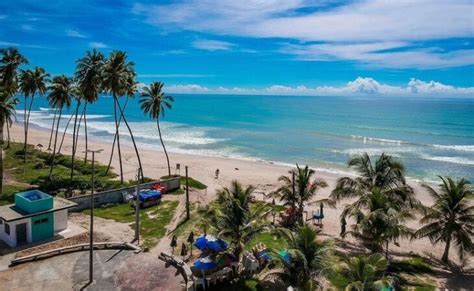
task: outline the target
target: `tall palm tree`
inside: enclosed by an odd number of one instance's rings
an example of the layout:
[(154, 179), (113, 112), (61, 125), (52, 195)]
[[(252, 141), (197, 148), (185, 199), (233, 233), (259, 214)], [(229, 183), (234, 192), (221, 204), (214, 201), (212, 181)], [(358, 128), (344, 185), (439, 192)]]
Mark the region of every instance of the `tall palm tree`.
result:
[[(33, 70), (28, 70), (22, 71), (19, 79), (20, 81), (20, 89), (24, 95), (25, 100), (24, 119), (24, 145), (23, 150), (24, 158), (24, 162), (26, 162), (27, 156), (27, 151), (28, 133), (30, 116), (36, 92), (43, 96), (46, 92), (47, 88), (47, 82), (49, 82), (49, 75), (42, 67), (37, 67)], [(30, 102), (27, 111), (27, 98), (31, 96)]]
[(160, 139), (167, 161), (168, 171), (168, 175), (171, 176), (171, 170), (169, 158), (162, 136), (159, 119), (161, 114), (162, 117), (164, 117), (166, 108), (171, 109), (174, 101), (173, 97), (165, 94), (163, 91), (163, 82), (152, 82), (149, 86), (144, 88), (140, 100), (141, 108), (145, 114), (149, 114), (150, 118), (156, 120), (157, 126), (158, 131)]
[(274, 257), (279, 261), (283, 268), (271, 268), (268, 272), (264, 273), (263, 278), (276, 275), (295, 287), (300, 287), (304, 290), (314, 290), (317, 284), (317, 276), (327, 274), (333, 262), (333, 248), (331, 242), (327, 240), (323, 241), (317, 240), (319, 231), (313, 229), (307, 225), (303, 225), (292, 231), (286, 228), (281, 228), (277, 229), (278, 235), (288, 243), (288, 257), (282, 257), (278, 254), (278, 250), (272, 250), (272, 253), (275, 253)]
[(100, 94), (103, 90), (101, 77), (102, 75), (102, 71), (105, 61), (103, 54), (94, 49), (94, 50), (86, 52), (86, 55), (76, 61), (76, 66), (75, 77), (77, 81), (79, 89), (85, 101), (84, 110), (85, 143), (85, 161), (87, 161), (88, 149), (87, 117), (87, 105), (96, 102)]
[(275, 195), (280, 197), (280, 200), (286, 202), (284, 204), (293, 208), (297, 208), (297, 217), (301, 225), (303, 221), (304, 204), (310, 201), (316, 194), (317, 190), (328, 186), (326, 182), (322, 179), (317, 178), (313, 178), (315, 171), (307, 166), (307, 165), (303, 168), (296, 164), (296, 169), (289, 170), (290, 176), (281, 176), (278, 180), (284, 184), (274, 192)]
[(348, 163), (348, 167), (354, 169), (360, 175), (356, 178), (348, 177), (339, 178), (335, 187), (330, 196), (334, 201), (338, 201), (362, 196), (370, 193), (373, 189), (377, 188), (383, 191), (388, 191), (396, 197), (411, 207), (417, 205), (418, 201), (415, 199), (413, 189), (406, 183), (404, 175), (405, 173), (405, 168), (403, 164), (392, 156), (383, 153), (373, 162), (366, 152), (361, 155), (357, 155), (351, 158)]
[(77, 124), (79, 112), (79, 108), (81, 107), (82, 102), (82, 98), (81, 93), (79, 90), (75, 90), (73, 95), (76, 103), (76, 107), (73, 115), (74, 117), (74, 124), (72, 138), (73, 138), (72, 151), (71, 158), (71, 162), (70, 179), (72, 180), (74, 176), (74, 163), (78, 140), (78, 135), (76, 135), (76, 130), (78, 133), (79, 129), (78, 127), (77, 129)]
[(7, 48), (5, 49), (1, 49), (0, 52), (2, 56), (0, 60), (0, 84), (2, 92), (6, 93), (7, 95), (12, 96), (16, 93), (17, 87), (17, 72), (20, 66), (28, 63), (27, 59), (15, 48)]
[(343, 260), (340, 264), (334, 266), (332, 273), (329, 277), (331, 282), (335, 285), (336, 288), (352, 291), (375, 290), (382, 290), (380, 289), (390, 287), (392, 279), (385, 274), (388, 266), (388, 262), (381, 254), (373, 254), (369, 256), (345, 256)]
[(472, 238), (474, 235), (474, 207), (472, 203), (474, 196), (474, 192), (469, 181), (462, 179), (455, 182), (453, 179), (439, 176), (442, 182), (438, 191), (427, 185), (423, 185), (434, 200), (434, 204), (430, 207), (423, 206), (422, 209), (424, 216), (419, 222), (425, 225), (415, 233), (415, 237), (428, 237), (432, 243), (445, 242), (445, 249), (441, 259), (444, 263), (448, 263), (449, 259), (449, 252), (452, 242), (454, 242), (458, 251), (459, 258), (463, 259), (465, 254), (472, 254), (474, 250)]
[(50, 170), (49, 175), (49, 179), (51, 179), (53, 171), (56, 153), (57, 143), (57, 139), (59, 128), (60, 121), (62, 116), (62, 112), (64, 107), (69, 108), (71, 104), (71, 97), (74, 91), (74, 84), (72, 79), (64, 75), (54, 77), (54, 78), (49, 88), (50, 94), (49, 92), (48, 99), (51, 107), (55, 108), (59, 111), (56, 126), (56, 131), (54, 140), (54, 144)]
[[(114, 115), (116, 130), (117, 142), (117, 146), (119, 158), (120, 172), (121, 181), (123, 184), (123, 170), (120, 144), (119, 123), (119, 116), (121, 116), (129, 132), (139, 164), (139, 170), (143, 179), (143, 169), (137, 146), (132, 132), (129, 126), (121, 106), (119, 102), (118, 97), (126, 95), (129, 96), (135, 92), (136, 86), (134, 66), (134, 62), (128, 62), (126, 53), (121, 51), (113, 51), (105, 62), (102, 71), (102, 82), (104, 90), (111, 93), (114, 99)], [(112, 151), (110, 155), (114, 155)]]
[(369, 249), (374, 253), (383, 251), (385, 245), (385, 254), (388, 259), (388, 253), (389, 243), (392, 242), (398, 246), (398, 239), (402, 237), (409, 238), (412, 234), (412, 230), (404, 225), (405, 221), (414, 218), (413, 210), (405, 207), (405, 205), (397, 200), (393, 201), (391, 196), (375, 187), (368, 195), (364, 195), (351, 204), (346, 205), (341, 215), (341, 221), (345, 221), (347, 217), (354, 218), (355, 222), (349, 231), (342, 233), (342, 237), (348, 233), (362, 241), (363, 245)]
[(272, 210), (270, 206), (265, 204), (256, 205), (255, 207), (249, 207), (247, 203), (250, 198), (252, 186), (244, 190), (238, 181), (232, 183), (238, 187), (232, 187), (240, 192), (229, 195), (226, 190), (219, 192), (219, 197), (214, 205), (211, 209), (212, 214), (208, 216), (208, 222), (211, 228), (218, 236), (229, 240), (235, 256), (241, 259), (244, 246), (253, 238), (268, 227), (269, 223), (266, 219)]
[(8, 94), (0, 91), (0, 199), (3, 195), (3, 179), (4, 173), (3, 158), (4, 140), (4, 136), (3, 134), (5, 125), (9, 126), (8, 123), (11, 123), (12, 119), (15, 115), (16, 111), (15, 112), (15, 107), (17, 103), (17, 100)]

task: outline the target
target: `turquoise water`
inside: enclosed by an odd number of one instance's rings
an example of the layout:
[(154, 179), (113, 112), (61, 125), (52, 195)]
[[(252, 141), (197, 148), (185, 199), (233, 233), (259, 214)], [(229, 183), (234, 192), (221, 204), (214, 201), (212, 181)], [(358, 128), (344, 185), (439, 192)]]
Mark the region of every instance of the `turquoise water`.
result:
[[(176, 95), (173, 110), (166, 112), (162, 128), (165, 141), (170, 151), (174, 152), (231, 157), (291, 164), (298, 163), (339, 171), (345, 169), (345, 164), (351, 155), (364, 152), (374, 155), (387, 152), (400, 158), (406, 166), (410, 177), (427, 180), (437, 180), (436, 175), (446, 175), (474, 180), (474, 100), (464, 99), (401, 98), (355, 97), (256, 96), (220, 95)], [(89, 132), (95, 137), (104, 140), (112, 140), (114, 131), (112, 98), (104, 96), (95, 104), (89, 107)], [(155, 124), (140, 112), (137, 97), (127, 104), (126, 114), (141, 147), (160, 148)], [(47, 128), (51, 126), (52, 115), (44, 98), (37, 98), (31, 123)]]

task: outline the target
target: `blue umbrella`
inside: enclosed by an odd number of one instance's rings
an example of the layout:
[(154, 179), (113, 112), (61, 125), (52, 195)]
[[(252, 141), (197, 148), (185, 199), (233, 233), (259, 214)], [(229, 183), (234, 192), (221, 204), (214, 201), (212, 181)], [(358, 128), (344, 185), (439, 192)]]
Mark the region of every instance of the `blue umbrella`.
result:
[(196, 260), (194, 263), (194, 267), (197, 269), (202, 270), (208, 270), (213, 269), (218, 267), (217, 263), (212, 260), (208, 257), (207, 257)]
[(201, 250), (208, 249), (218, 252), (226, 250), (228, 247), (227, 243), (223, 240), (215, 237), (211, 235), (203, 235), (199, 237), (198, 237), (195, 242), (194, 244), (197, 248)]

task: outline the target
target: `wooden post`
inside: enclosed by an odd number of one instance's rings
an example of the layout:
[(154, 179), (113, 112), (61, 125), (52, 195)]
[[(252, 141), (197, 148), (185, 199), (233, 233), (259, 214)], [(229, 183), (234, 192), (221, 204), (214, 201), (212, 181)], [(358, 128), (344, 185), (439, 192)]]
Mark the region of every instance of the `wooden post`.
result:
[(189, 220), (190, 218), (190, 211), (189, 194), (189, 189), (188, 172), (188, 166), (185, 166), (186, 185), (186, 220)]
[(140, 234), (139, 230), (140, 224), (139, 226), (140, 220), (139, 216), (140, 214), (140, 208), (139, 189), (138, 184), (140, 180), (140, 169), (138, 172), (137, 179), (137, 183), (135, 189), (136, 194), (135, 207), (135, 239), (137, 242), (137, 247), (139, 244), (139, 238)]

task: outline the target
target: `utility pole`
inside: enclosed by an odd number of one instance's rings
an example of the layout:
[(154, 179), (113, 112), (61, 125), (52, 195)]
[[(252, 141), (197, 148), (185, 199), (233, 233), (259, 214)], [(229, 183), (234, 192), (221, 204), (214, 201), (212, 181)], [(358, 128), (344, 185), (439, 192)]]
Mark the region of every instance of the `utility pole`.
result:
[(188, 166), (185, 166), (186, 184), (186, 220), (189, 220), (190, 218), (190, 211), (189, 194), (189, 189), (188, 172)]
[[(94, 202), (95, 180), (95, 153), (99, 153), (103, 151), (102, 149), (98, 150), (90, 150), (86, 151), (92, 153), (92, 183), (91, 187), (90, 204), (90, 231), (89, 236), (90, 240), (89, 249), (89, 284), (93, 284), (93, 226), (94, 218), (93, 220), (94, 214)], [(86, 152), (85, 150), (84, 153)]]
[(140, 204), (139, 193), (140, 173), (140, 169), (138, 170), (137, 179), (137, 183), (135, 189), (136, 194), (135, 207), (135, 239), (137, 242), (137, 246), (139, 246), (139, 242), (140, 233), (139, 228), (140, 230)]

